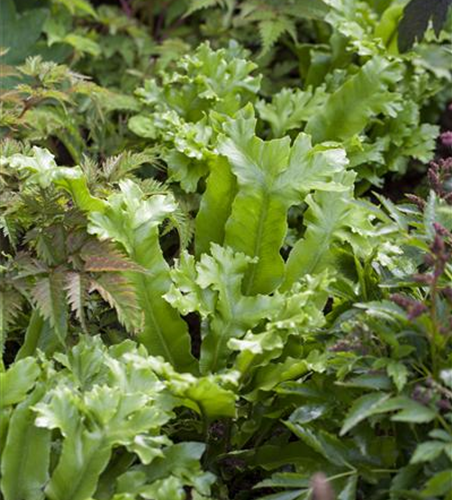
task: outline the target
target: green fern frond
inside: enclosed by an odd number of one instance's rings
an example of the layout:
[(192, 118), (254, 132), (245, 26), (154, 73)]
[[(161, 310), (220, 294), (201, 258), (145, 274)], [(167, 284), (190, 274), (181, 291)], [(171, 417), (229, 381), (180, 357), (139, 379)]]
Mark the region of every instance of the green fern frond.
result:
[(194, 224), (187, 210), (179, 202), (178, 207), (168, 218), (168, 223), (165, 229), (163, 234), (168, 234), (171, 230), (175, 229), (179, 235), (180, 243), (181, 250), (187, 248), (191, 241), (193, 237), (194, 233)]
[(186, 12), (185, 16), (188, 16), (192, 14), (197, 11), (209, 8), (220, 6), (224, 6), (226, 2), (224, 1), (226, 0), (191, 0), (190, 5), (187, 11)]
[(138, 303), (135, 289), (127, 278), (119, 273), (104, 273), (95, 279), (91, 279), (89, 292), (96, 291), (117, 313), (119, 322), (124, 325), (129, 332), (136, 333), (142, 329), (142, 317)]
[(171, 193), (171, 189), (168, 185), (157, 180), (153, 178), (147, 178), (140, 183), (140, 186), (143, 192), (148, 196), (156, 195), (165, 194)]
[(75, 314), (85, 332), (87, 331), (87, 328), (84, 309), (86, 302), (87, 289), (89, 281), (87, 277), (84, 273), (70, 272), (66, 274), (66, 282), (65, 289), (67, 293), (68, 302), (71, 309)]
[(102, 166), (104, 174), (107, 180), (111, 182), (116, 182), (122, 179), (132, 172), (146, 163), (155, 164), (158, 158), (155, 150), (150, 148), (138, 153), (128, 151), (106, 159)]
[(97, 273), (102, 272), (123, 272), (127, 271), (144, 272), (144, 269), (132, 261), (112, 243), (108, 241), (100, 241), (92, 239), (81, 248), (80, 256), (84, 262), (84, 271)]
[(266, 54), (275, 44), (284, 33), (288, 33), (296, 41), (296, 26), (294, 21), (286, 17), (280, 16), (272, 19), (263, 20), (259, 24), (259, 31), (261, 39), (262, 47), (261, 55)]
[(68, 329), (68, 311), (66, 297), (64, 291), (66, 283), (66, 275), (60, 271), (53, 271), (46, 276), (38, 280), (35, 284), (32, 290), (32, 296), (36, 305), (44, 318), (48, 319), (60, 341), (64, 344)]
[(16, 290), (9, 288), (4, 290), (0, 288), (0, 358), (3, 353), (4, 347), (7, 337), (9, 327), (20, 311), (23, 303), (23, 296)]

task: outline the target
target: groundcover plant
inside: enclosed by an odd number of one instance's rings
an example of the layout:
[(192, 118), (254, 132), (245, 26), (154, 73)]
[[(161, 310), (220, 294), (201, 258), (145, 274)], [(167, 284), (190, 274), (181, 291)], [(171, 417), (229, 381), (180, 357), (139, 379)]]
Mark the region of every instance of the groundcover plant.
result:
[(14, 500), (452, 500), (452, 17), (449, 0), (111, 0), (0, 0), (0, 498)]

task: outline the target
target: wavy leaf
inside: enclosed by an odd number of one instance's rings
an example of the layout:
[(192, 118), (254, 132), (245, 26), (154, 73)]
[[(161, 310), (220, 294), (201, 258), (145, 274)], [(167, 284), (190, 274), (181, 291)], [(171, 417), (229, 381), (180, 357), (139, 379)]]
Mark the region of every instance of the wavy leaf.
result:
[(0, 374), (0, 393), (2, 397), (0, 399), (0, 408), (2, 408), (19, 403), (24, 399), (29, 391), (33, 388), (40, 373), (40, 369), (35, 358), (28, 357), (15, 363), (5, 372)]
[(269, 316), (282, 306), (283, 298), (278, 295), (270, 296), (258, 295), (251, 297), (242, 295), (242, 283), (247, 269), (252, 262), (252, 258), (240, 253), (234, 253), (231, 249), (212, 244), (211, 255), (203, 254), (199, 262), (195, 265), (194, 258), (184, 253), (176, 267), (171, 273), (174, 284), (164, 297), (184, 314), (195, 311), (199, 312), (208, 322), (201, 349), (200, 367), (203, 373), (216, 371), (224, 367), (232, 350), (227, 344), (230, 339), (243, 337), (247, 330)]
[(162, 297), (168, 291), (171, 284), (168, 265), (164, 259), (160, 245), (158, 228), (165, 218), (177, 208), (174, 199), (171, 195), (155, 195), (147, 200), (138, 186), (131, 181), (124, 181), (120, 183), (121, 192), (112, 196), (108, 201), (107, 208), (104, 213), (94, 212), (90, 215), (89, 231), (103, 239), (111, 239), (119, 243), (124, 247), (132, 261), (144, 269), (147, 273), (137, 272), (128, 272), (127, 275), (134, 287), (143, 316), (144, 326), (138, 337), (152, 355), (160, 355), (182, 371), (192, 371), (195, 363), (190, 351), (190, 341), (186, 324), (177, 313)]
[(280, 253), (287, 230), (287, 211), (291, 205), (302, 202), (306, 194), (312, 189), (342, 190), (346, 188), (332, 181), (335, 173), (342, 171), (347, 161), (343, 149), (323, 147), (312, 148), (310, 138), (304, 134), (299, 134), (291, 148), (289, 137), (265, 142), (254, 135), (256, 120), (249, 114), (249, 109), (245, 109), (239, 117), (226, 126), (227, 135), (219, 139), (219, 151), (228, 158), (238, 182), (238, 191), (232, 206), (232, 211), (225, 228), (225, 245), (258, 260), (251, 267), (245, 279), (244, 290), (246, 295), (271, 292), (281, 283), (284, 273), (284, 263)]
[(96, 489), (99, 477), (109, 462), (111, 454), (111, 447), (100, 430), (89, 432), (79, 427), (77, 431), (66, 438), (64, 442), (62, 452), (59, 461), (45, 490), (46, 496), (51, 500), (85, 500), (93, 495)]
[[(352, 192), (350, 190), (345, 192), (318, 192), (313, 195), (308, 195), (306, 202), (309, 208), (305, 212), (303, 221), (306, 228), (303, 238), (297, 241), (290, 254), (286, 264), (285, 277), (281, 289), (286, 290), (302, 277), (308, 274), (316, 274), (326, 269), (333, 263), (334, 245), (336, 241), (349, 238), (344, 230), (352, 220)], [(353, 179), (352, 175), (349, 180)]]
[(355, 75), (348, 78), (342, 86), (328, 97), (321, 110), (309, 119), (305, 131), (311, 135), (314, 143), (331, 140), (344, 141), (359, 133), (375, 118), (381, 113), (393, 117), (402, 109), (401, 95), (391, 89), (402, 77), (401, 67), (397, 63), (393, 63), (386, 59), (376, 56), (365, 64)]

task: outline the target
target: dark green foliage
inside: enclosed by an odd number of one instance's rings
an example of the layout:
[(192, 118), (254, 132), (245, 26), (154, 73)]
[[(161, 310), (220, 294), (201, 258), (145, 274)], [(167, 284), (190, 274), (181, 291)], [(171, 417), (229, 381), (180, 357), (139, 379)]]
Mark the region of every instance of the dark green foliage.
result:
[(414, 42), (422, 39), (428, 27), (430, 21), (432, 22), (434, 31), (438, 37), (442, 28), (446, 22), (449, 9), (452, 4), (452, 0), (411, 0), (405, 8), (403, 17), (400, 23), (399, 30), (399, 49), (404, 52), (413, 46)]

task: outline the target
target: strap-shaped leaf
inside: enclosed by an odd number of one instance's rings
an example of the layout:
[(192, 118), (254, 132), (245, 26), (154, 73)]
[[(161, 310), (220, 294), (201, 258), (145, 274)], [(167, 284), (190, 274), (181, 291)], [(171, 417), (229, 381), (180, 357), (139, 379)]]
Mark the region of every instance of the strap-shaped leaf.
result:
[(256, 263), (251, 266), (244, 282), (244, 291), (246, 295), (271, 292), (281, 283), (284, 272), (284, 263), (280, 253), (287, 230), (287, 212), (290, 206), (296, 203), (300, 203), (311, 189), (341, 190), (346, 188), (332, 181), (337, 172), (342, 171), (347, 162), (344, 151), (340, 149), (321, 146), (312, 149), (310, 138), (304, 134), (300, 134), (291, 148), (289, 137), (265, 142), (254, 135), (256, 121), (246, 108), (238, 118), (226, 126), (227, 135), (220, 138), (219, 151), (228, 158), (238, 182), (238, 191), (232, 206), (232, 211), (225, 228), (225, 245), (256, 259)]
[(232, 173), (228, 161), (221, 156), (217, 156), (209, 162), (210, 173), (206, 183), (206, 189), (202, 197), (199, 210), (196, 219), (196, 225), (195, 242), (197, 254), (206, 253), (209, 251), (211, 243), (223, 244), (224, 238), (224, 228), (227, 220), (231, 213), (232, 203), (236, 193), (236, 178)]
[(306, 202), (309, 207), (304, 216), (304, 223), (307, 228), (303, 238), (299, 240), (293, 248), (286, 264), (286, 270), (284, 282), (281, 288), (285, 290), (289, 288), (305, 274), (315, 274), (324, 270), (331, 264), (333, 257), (333, 244), (341, 234), (341, 230), (345, 228), (350, 215), (352, 197), (350, 189), (348, 192), (318, 192), (307, 197)]
[(242, 292), (242, 282), (253, 259), (243, 254), (233, 252), (231, 248), (226, 248), (213, 244), (211, 248), (211, 255), (203, 254), (199, 262), (195, 264), (193, 257), (185, 253), (176, 267), (171, 273), (174, 284), (165, 298), (183, 313), (198, 311), (206, 321), (206, 330), (201, 349), (200, 365), (202, 373), (217, 371), (225, 367), (232, 349), (227, 346), (229, 339), (243, 337), (247, 330), (255, 326), (280, 308), (284, 300), (278, 293), (272, 296), (258, 295), (245, 297)]
[(60, 341), (56, 334), (55, 330), (51, 325), (49, 321), (44, 319), (42, 315), (38, 309), (35, 309), (31, 315), (25, 335), (24, 341), (16, 356), (16, 361), (21, 360), (29, 356), (35, 355), (37, 348), (49, 357), (58, 349), (61, 347)]
[(15, 363), (5, 372), (0, 374), (0, 408), (19, 403), (25, 398), (28, 392), (33, 388), (40, 373), (40, 369), (35, 358), (28, 357)]
[(347, 79), (343, 85), (327, 99), (322, 108), (310, 118), (305, 129), (307, 133), (311, 134), (314, 143), (332, 140), (345, 140), (362, 131), (368, 124), (370, 119), (381, 113), (394, 117), (401, 108), (400, 95), (389, 88), (398, 82), (403, 76), (399, 65), (381, 57), (376, 56), (365, 64), (355, 75)]
[(31, 407), (40, 400), (44, 393), (44, 387), (36, 389), (32, 394), (15, 409), (10, 421), (5, 448), (2, 454), (1, 467), (2, 478), (1, 483), (1, 489), (4, 500), (37, 500), (43, 498), (42, 490), (48, 478), (48, 471), (50, 459), (50, 430), (39, 428), (34, 425), (35, 414)]
[(93, 495), (100, 475), (107, 465), (111, 455), (111, 447), (101, 431), (97, 430), (90, 432), (79, 427), (76, 432), (65, 439), (61, 456), (59, 462), (45, 491), (47, 497), (51, 500), (85, 500)]
[(123, 245), (131, 260), (147, 272), (126, 272), (133, 285), (144, 317), (144, 329), (137, 335), (152, 355), (161, 355), (181, 371), (193, 371), (194, 361), (190, 351), (190, 341), (186, 325), (179, 315), (162, 297), (168, 291), (171, 284), (168, 265), (164, 259), (160, 245), (158, 228), (162, 221), (177, 209), (174, 199), (171, 195), (155, 195), (147, 200), (138, 186), (131, 181), (124, 181), (120, 183), (121, 192), (110, 197), (105, 213), (97, 212), (91, 213), (89, 231), (103, 239), (111, 239)]

